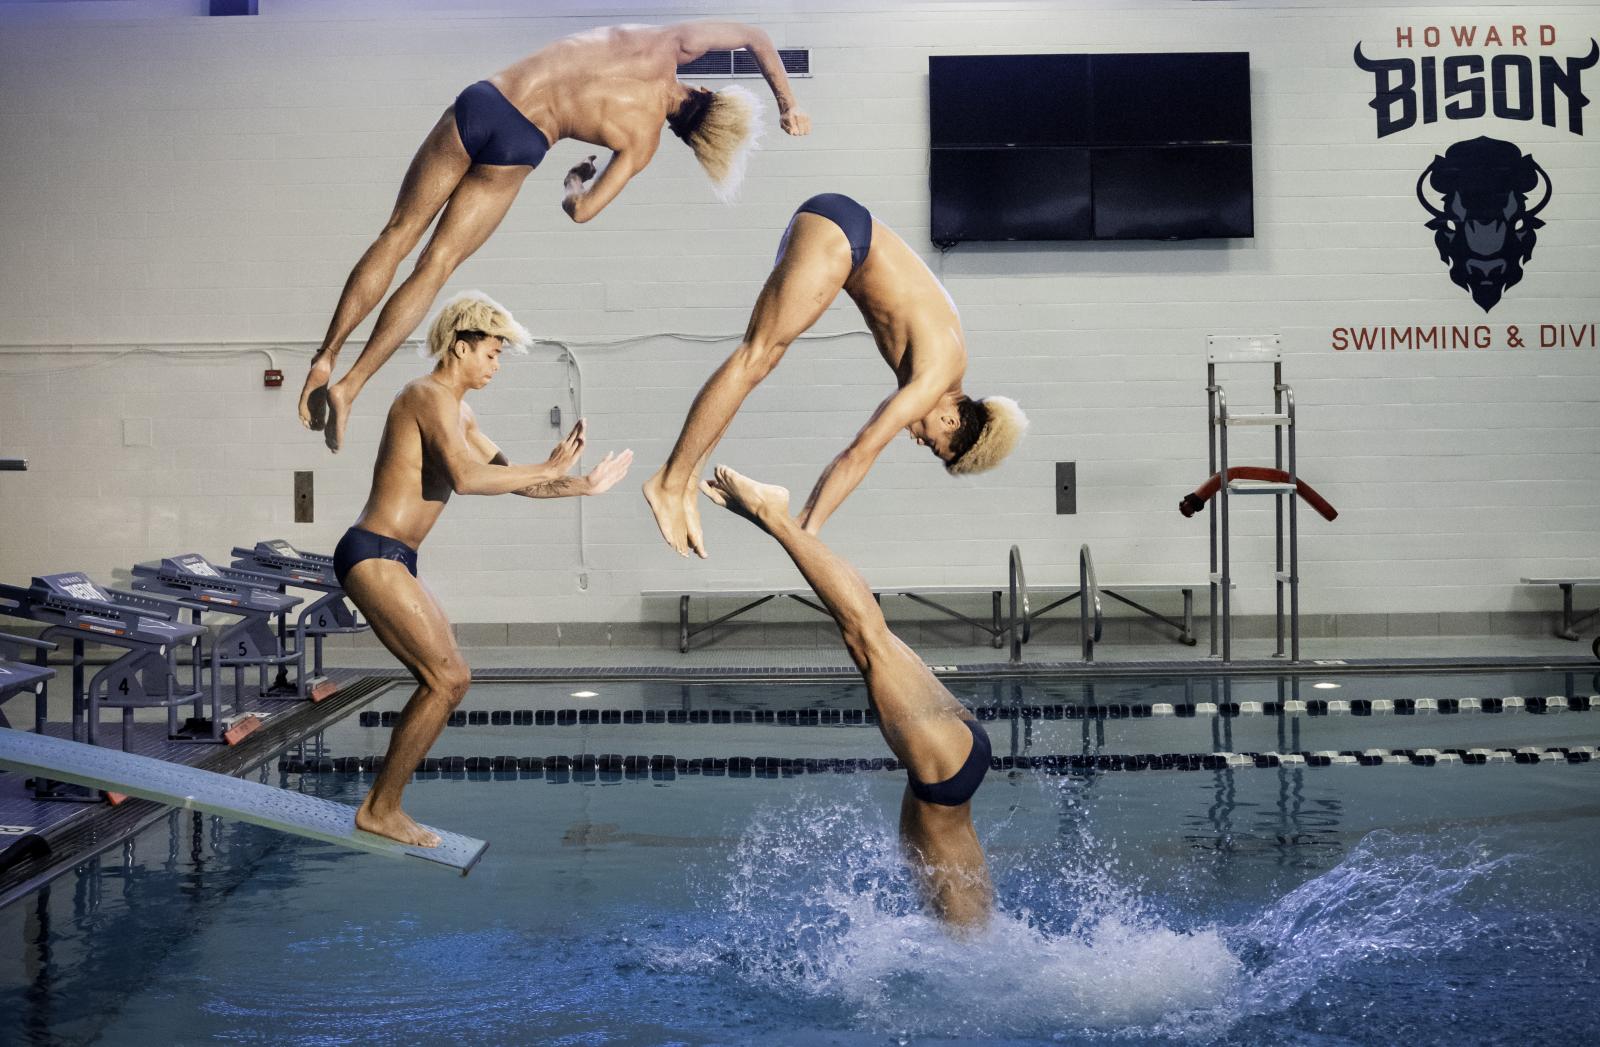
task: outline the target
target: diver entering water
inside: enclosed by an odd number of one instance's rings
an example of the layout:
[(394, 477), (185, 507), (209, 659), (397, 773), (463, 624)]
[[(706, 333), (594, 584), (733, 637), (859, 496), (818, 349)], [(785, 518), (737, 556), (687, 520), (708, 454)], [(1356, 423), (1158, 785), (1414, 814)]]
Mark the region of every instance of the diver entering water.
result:
[(901, 806), (900, 833), (913, 871), (934, 914), (952, 926), (971, 930), (986, 925), (993, 906), (993, 892), (986, 861), (972, 821), (970, 801), (990, 766), (990, 743), (986, 732), (909, 647), (890, 631), (879, 607), (861, 576), (789, 513), (789, 492), (782, 487), (757, 483), (721, 465), (701, 488), (711, 500), (750, 520), (781, 544), (836, 622), (852, 658), (862, 674), (883, 738), (909, 775)]

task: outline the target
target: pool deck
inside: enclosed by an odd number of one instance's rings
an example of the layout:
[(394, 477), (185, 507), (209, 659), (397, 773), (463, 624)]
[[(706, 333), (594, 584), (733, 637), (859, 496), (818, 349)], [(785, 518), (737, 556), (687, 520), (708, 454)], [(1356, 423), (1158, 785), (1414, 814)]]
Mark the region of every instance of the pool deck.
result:
[[(1587, 646), (1553, 637), (1429, 637), (1319, 638), (1303, 640), (1301, 663), (1272, 658), (1272, 640), (1239, 641), (1232, 664), (1205, 657), (1208, 649), (1168, 643), (1122, 644), (1098, 649), (1094, 663), (1084, 663), (1078, 644), (1030, 643), (1025, 663), (1008, 663), (1005, 652), (986, 645), (920, 644), (917, 652), (943, 676), (1280, 674), (1285, 672), (1434, 671), (1549, 667), (1575, 673), (1600, 671)], [(481, 647), (463, 650), (477, 680), (724, 679), (762, 680), (848, 678), (856, 675), (841, 644), (827, 643), (809, 647), (766, 647), (743, 644), (712, 645), (681, 654), (673, 650), (627, 646)], [(234, 746), (171, 742), (155, 709), (137, 716), (130, 751), (235, 776), (251, 773), (284, 749), (355, 712), (407, 675), (389, 653), (374, 645), (329, 646), (329, 661), (342, 667), (328, 672), (341, 686), (337, 693), (320, 703), (251, 699), (245, 709), (264, 715), (264, 726)], [(26, 840), (14, 836), (12, 852), (0, 851), (0, 907), (26, 894), (90, 856), (120, 843), (163, 815), (165, 806), (132, 798), (118, 805), (35, 799), (18, 774), (0, 774), (0, 826), (29, 827)], [(59, 677), (52, 688), (50, 734), (66, 737), (69, 696)], [(120, 728), (107, 724), (108, 742), (120, 741)]]

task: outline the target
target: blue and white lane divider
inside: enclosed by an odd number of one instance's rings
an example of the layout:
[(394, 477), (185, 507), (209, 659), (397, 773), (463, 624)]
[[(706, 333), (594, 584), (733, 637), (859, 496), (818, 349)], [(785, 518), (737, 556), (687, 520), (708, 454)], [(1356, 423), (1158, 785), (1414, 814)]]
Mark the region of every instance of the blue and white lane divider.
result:
[[(1033, 770), (1057, 774), (1082, 774), (1113, 771), (1220, 771), (1273, 768), (1382, 766), (1400, 764), (1423, 767), (1470, 765), (1586, 764), (1600, 759), (1600, 749), (1593, 745), (1567, 746), (1313, 750), (1294, 752), (1248, 752), (1024, 755), (996, 757), (990, 762), (992, 770)], [(482, 773), (498, 776), (566, 780), (572, 776), (599, 775), (664, 778), (680, 774), (737, 777), (770, 777), (897, 770), (902, 766), (895, 758), (708, 757), (687, 759), (669, 755), (585, 754), (567, 756), (471, 756), (426, 757), (416, 768), (419, 775)], [(374, 774), (385, 766), (383, 755), (309, 758), (285, 757), (278, 764), (282, 774)]]
[[(1600, 695), (1543, 697), (1316, 700), (1275, 702), (1086, 704), (1004, 705), (972, 707), (973, 715), (980, 721), (1019, 719), (1037, 720), (1281, 716), (1396, 716), (1519, 713), (1582, 712), (1600, 709)], [(447, 726), (526, 726), (760, 724), (787, 726), (873, 726), (877, 721), (872, 710), (809, 708), (776, 710), (563, 708), (455, 711), (449, 718)], [(393, 727), (398, 721), (398, 711), (361, 711), (358, 720), (361, 727)]]

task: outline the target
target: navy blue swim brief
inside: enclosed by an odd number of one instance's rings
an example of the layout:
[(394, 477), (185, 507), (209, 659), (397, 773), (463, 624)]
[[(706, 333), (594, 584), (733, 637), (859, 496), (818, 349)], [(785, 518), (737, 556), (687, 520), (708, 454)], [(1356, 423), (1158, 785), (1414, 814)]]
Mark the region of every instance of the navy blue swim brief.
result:
[(503, 166), (524, 165), (536, 167), (547, 152), (549, 143), (544, 133), (525, 116), (488, 80), (471, 84), (458, 95), (454, 108), (455, 123), (463, 146), (474, 163)]
[[(808, 213), (824, 217), (835, 223), (844, 233), (850, 246), (852, 259), (851, 274), (855, 272), (865, 260), (870, 249), (872, 238), (872, 216), (865, 207), (850, 197), (835, 193), (822, 193), (807, 199), (796, 210), (795, 214)], [(781, 259), (787, 247), (789, 236), (787, 229), (778, 250), (778, 259)]]
[(920, 782), (908, 773), (908, 785), (914, 796), (923, 801), (946, 806), (958, 806), (969, 801), (975, 793), (990, 767), (991, 755), (991, 742), (984, 728), (972, 719), (962, 719), (963, 723), (973, 734), (973, 744), (966, 761), (954, 776), (942, 782), (927, 784)]
[(344, 585), (347, 574), (356, 564), (369, 559), (379, 558), (393, 560), (404, 564), (414, 578), (417, 574), (417, 551), (399, 540), (351, 526), (341, 539), (334, 552), (334, 570), (340, 585)]

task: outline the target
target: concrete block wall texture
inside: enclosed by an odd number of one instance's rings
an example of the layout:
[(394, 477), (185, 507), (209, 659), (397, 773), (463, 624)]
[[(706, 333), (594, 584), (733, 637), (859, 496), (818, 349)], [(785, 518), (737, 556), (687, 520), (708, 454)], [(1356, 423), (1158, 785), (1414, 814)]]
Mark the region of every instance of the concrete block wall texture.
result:
[[(1300, 470), (1342, 513), (1334, 525), (1301, 513), (1303, 608), (1309, 614), (1501, 613), (1553, 608), (1556, 593), (1518, 587), (1519, 576), (1600, 571), (1600, 349), (1510, 348), (1507, 329), (1600, 321), (1600, 179), (1594, 118), (1575, 134), (1568, 120), (1444, 119), (1378, 138), (1371, 75), (1352, 61), (1357, 41), (1369, 56), (1583, 56), (1594, 31), (1592, 4), (1103, 2), (538, 4), (281, 0), (254, 18), (199, 18), (196, 3), (0, 4), (0, 454), (29, 457), (31, 472), (0, 474), (0, 578), (79, 568), (103, 578), (135, 561), (192, 549), (223, 560), (231, 546), (272, 535), (327, 552), (363, 505), (383, 410), (423, 363), (403, 349), (362, 395), (344, 452), (332, 457), (294, 420), (294, 396), (351, 266), (381, 226), (414, 148), (458, 90), (562, 34), (597, 24), (715, 16), (761, 23), (780, 46), (811, 48), (814, 76), (794, 82), (815, 132), (790, 140), (771, 126), (736, 206), (718, 205), (689, 153), (668, 134), (653, 164), (594, 222), (576, 227), (559, 210), (561, 176), (589, 147), (562, 141), (530, 179), (500, 229), (445, 289), (486, 289), (538, 334), (570, 345), (577, 368), (542, 344), (473, 398), (484, 427), (516, 461), (543, 458), (557, 439), (549, 408), (590, 418), (592, 454), (632, 446), (636, 471), (611, 495), (582, 502), (458, 497), (422, 550), (422, 574), (455, 620), (468, 623), (673, 621), (675, 603), (641, 601), (640, 590), (796, 585), (799, 577), (772, 542), (706, 504), (710, 560), (682, 561), (663, 546), (636, 486), (666, 457), (696, 389), (737, 342), (793, 206), (820, 190), (854, 194), (923, 254), (961, 309), (971, 353), (968, 391), (1017, 397), (1034, 425), (1014, 459), (987, 476), (953, 480), (908, 440), (892, 445), (824, 534), (876, 584), (996, 583), (1016, 542), (1036, 583), (1075, 579), (1078, 544), (1090, 542), (1103, 583), (1204, 579), (1207, 526), (1173, 510), (1206, 477), (1205, 336), (1279, 333), (1300, 411)], [(1176, 243), (965, 244), (942, 256), (928, 242), (926, 58), (931, 54), (1199, 50), (1251, 52), (1256, 232), (1254, 239)], [(805, 340), (747, 403), (716, 458), (793, 490), (797, 502), (892, 386), (852, 305), (843, 296)], [(1487, 315), (1450, 281), (1415, 193), (1418, 174), (1452, 143), (1483, 135), (1513, 141), (1539, 160), (1554, 189), (1525, 278)], [(1270, 501), (1240, 503), (1234, 522), (1239, 614), (1271, 612)], [(1488, 325), (1494, 346), (1470, 351), (1335, 351), (1334, 329)], [(1078, 462), (1079, 514), (1054, 516), (1053, 469), (1059, 459)], [(1554, 26), (1554, 45), (1485, 46), (1484, 31), (1519, 26)], [(315, 471), (316, 522), (293, 523), (292, 473)], [(1270, 459), (1266, 430), (1239, 435), (1235, 462)], [(1266, 377), (1232, 388), (1236, 408), (1262, 403)], [(284, 389), (261, 388), (266, 348), (288, 375)], [(1474, 46), (1451, 43), (1450, 26), (1478, 26)], [(1444, 26), (1441, 46), (1424, 46), (1425, 27)], [(352, 361), (371, 320), (345, 348)], [(1581, 74), (1592, 96), (1600, 67)]]

